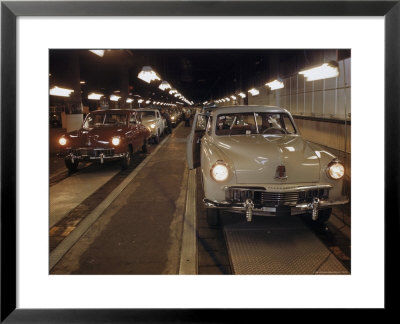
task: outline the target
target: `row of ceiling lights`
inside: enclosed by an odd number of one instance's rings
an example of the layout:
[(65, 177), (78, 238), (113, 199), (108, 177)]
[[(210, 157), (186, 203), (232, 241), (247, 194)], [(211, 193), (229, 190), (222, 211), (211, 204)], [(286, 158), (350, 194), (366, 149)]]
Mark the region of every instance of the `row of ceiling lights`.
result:
[(169, 94), (174, 96), (185, 102), (189, 105), (193, 105), (193, 101), (190, 101), (187, 99), (175, 89), (173, 89), (169, 82), (161, 80), (160, 76), (150, 67), (152, 66), (144, 66), (141, 71), (138, 75), (138, 78), (148, 83), (150, 83), (153, 81), (162, 81), (158, 88), (162, 90), (163, 91), (170, 89)]
[[(71, 93), (75, 91), (74, 90), (63, 88), (61, 88), (56, 86), (51, 89), (50, 90), (50, 95), (57, 96), (66, 97), (70, 97)], [(88, 99), (91, 100), (100, 100), (100, 99), (105, 96), (101, 93), (99, 93), (93, 92), (88, 95)], [(157, 105), (170, 106), (176, 106), (176, 104), (169, 103), (158, 101), (156, 101), (146, 100), (146, 104), (148, 104), (152, 103)], [(114, 93), (109, 96), (110, 100), (115, 102), (119, 101), (122, 97)], [(131, 103), (135, 101), (133, 98), (127, 98), (125, 103)], [(144, 102), (145, 100), (143, 99), (137, 99), (137, 102), (140, 104)]]
[[(337, 77), (339, 74), (338, 64), (332, 60), (331, 62), (322, 64), (322, 65), (305, 70), (298, 73), (305, 76), (306, 81), (313, 81), (330, 78)], [(272, 81), (265, 84), (265, 86), (269, 86), (270, 90), (275, 90), (284, 88), (284, 84), (281, 80), (277, 79)], [(222, 98), (214, 101), (217, 103), (226, 102), (232, 100), (236, 100), (237, 98), (234, 94), (229, 97)], [(260, 92), (257, 88), (253, 88), (247, 91), (253, 96), (258, 96)], [(237, 95), (244, 99), (246, 96), (242, 91)], [(210, 103), (207, 101), (203, 102), (204, 105)]]
[[(138, 78), (150, 84), (152, 81), (161, 80), (158, 74), (149, 66), (143, 66), (142, 71), (138, 73)], [(189, 105), (194, 105), (193, 101), (188, 100), (181, 94), (177, 90), (172, 88), (170, 84), (166, 81), (162, 81), (158, 88), (164, 91), (170, 89), (169, 94), (184, 101)], [(69, 97), (75, 91), (71, 89), (62, 88), (55, 86), (50, 90), (50, 95), (56, 96)], [(88, 95), (88, 100), (100, 100), (105, 94), (93, 92)], [(91, 52), (101, 57), (105, 56), (104, 55), (104, 50), (88, 50)], [(158, 101), (153, 101), (153, 104), (168, 106), (176, 106), (176, 104), (167, 103)], [(110, 101), (118, 101), (122, 98), (114, 93), (109, 96)], [(125, 103), (131, 103), (135, 100), (131, 98), (127, 98)], [(144, 102), (144, 99), (139, 99), (136, 101), (140, 104)], [(150, 104), (152, 100), (146, 100), (146, 104)], [(80, 81), (81, 84), (85, 84), (85, 81)], [(181, 102), (175, 102), (181, 104)]]

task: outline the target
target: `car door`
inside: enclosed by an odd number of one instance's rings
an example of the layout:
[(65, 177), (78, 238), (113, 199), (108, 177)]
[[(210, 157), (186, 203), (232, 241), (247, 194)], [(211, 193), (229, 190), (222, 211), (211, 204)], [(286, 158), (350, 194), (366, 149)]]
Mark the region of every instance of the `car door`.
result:
[(160, 131), (160, 134), (163, 134), (164, 130), (164, 122), (160, 115), (159, 111), (156, 111), (156, 118), (158, 127)]
[(186, 150), (188, 167), (191, 169), (197, 168), (200, 164), (200, 158), (201, 138), (204, 136), (208, 119), (208, 116), (204, 114), (196, 114), (193, 121), (192, 128), (188, 137), (187, 138), (187, 145)]
[(132, 142), (133, 151), (136, 152), (139, 148), (140, 147), (142, 142), (141, 137), (138, 120), (137, 121), (137, 116), (136, 112), (132, 112), (130, 115), (129, 122), (129, 123), (132, 136), (131, 144)]

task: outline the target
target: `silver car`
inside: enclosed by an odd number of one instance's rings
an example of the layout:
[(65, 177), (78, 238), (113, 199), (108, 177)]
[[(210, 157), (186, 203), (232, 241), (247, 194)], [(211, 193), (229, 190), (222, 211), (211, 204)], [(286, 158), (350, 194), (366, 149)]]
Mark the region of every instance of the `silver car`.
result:
[(251, 221), (253, 215), (277, 216), (310, 213), (313, 219), (324, 224), (331, 215), (331, 206), (348, 203), (348, 198), (342, 194), (343, 182), (345, 171), (343, 163), (334, 155), (321, 147), (303, 139), (290, 113), (286, 110), (278, 107), (264, 106), (234, 106), (215, 108), (208, 114), (196, 114), (192, 128), (187, 140), (187, 161), (190, 169), (200, 167), (204, 192), (204, 202), (207, 208), (207, 219), (210, 225), (218, 225), (220, 208), (245, 214), (247, 221)]

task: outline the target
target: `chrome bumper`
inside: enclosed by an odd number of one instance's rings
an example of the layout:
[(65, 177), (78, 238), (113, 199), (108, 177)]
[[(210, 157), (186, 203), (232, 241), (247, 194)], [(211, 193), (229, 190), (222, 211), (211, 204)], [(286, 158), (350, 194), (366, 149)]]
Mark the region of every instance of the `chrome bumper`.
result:
[[(309, 211), (313, 211), (315, 208), (312, 202), (310, 203), (301, 203), (294, 206), (289, 206), (265, 207), (258, 207), (253, 205), (252, 210), (254, 214), (269, 216), (270, 215), (275, 215), (282, 210), (290, 210), (291, 215), (303, 213)], [(247, 212), (249, 208), (249, 202), (239, 203), (232, 203), (224, 201), (220, 202), (213, 201), (204, 197), (203, 202), (206, 208), (210, 208), (227, 209), (233, 212)], [(346, 204), (350, 200), (347, 199), (338, 201), (326, 200), (319, 200), (319, 209), (323, 209), (328, 208), (332, 206)]]
[(102, 163), (105, 161), (117, 160), (125, 157), (126, 153), (114, 153), (113, 149), (76, 149), (75, 152), (79, 152), (78, 154), (71, 152), (62, 152), (58, 154), (59, 157), (73, 161), (99, 161)]
[(69, 154), (64, 157), (65, 159), (69, 159), (73, 162), (75, 161), (73, 160), (80, 161), (99, 161), (102, 163), (105, 161), (117, 160), (122, 158), (125, 157), (125, 153), (120, 153), (122, 154), (116, 154), (112, 156), (106, 156), (102, 154), (99, 155), (101, 156), (78, 155)]

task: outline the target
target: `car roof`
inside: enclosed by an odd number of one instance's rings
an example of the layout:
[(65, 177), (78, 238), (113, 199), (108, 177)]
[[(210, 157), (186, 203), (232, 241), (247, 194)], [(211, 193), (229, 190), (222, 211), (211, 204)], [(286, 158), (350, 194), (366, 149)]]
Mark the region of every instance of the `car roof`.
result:
[(128, 113), (134, 111), (133, 109), (108, 109), (106, 110), (99, 110), (91, 111), (90, 113), (98, 114), (99, 113)]
[(277, 106), (257, 105), (239, 105), (237, 106), (227, 106), (219, 107), (212, 109), (212, 113), (213, 115), (222, 113), (247, 112), (277, 112), (288, 113), (290, 116), (290, 112), (283, 108)]
[(135, 111), (150, 111), (154, 112), (155, 111), (159, 111), (159, 109), (157, 108), (138, 108), (136, 109), (132, 109)]

